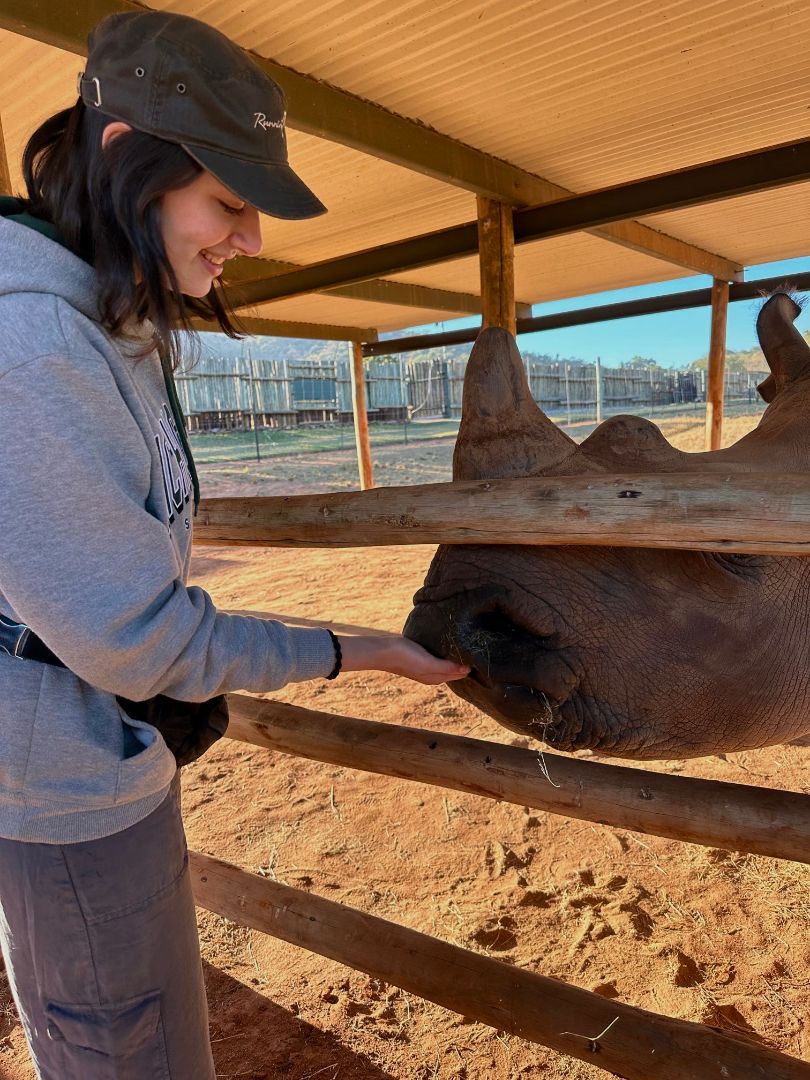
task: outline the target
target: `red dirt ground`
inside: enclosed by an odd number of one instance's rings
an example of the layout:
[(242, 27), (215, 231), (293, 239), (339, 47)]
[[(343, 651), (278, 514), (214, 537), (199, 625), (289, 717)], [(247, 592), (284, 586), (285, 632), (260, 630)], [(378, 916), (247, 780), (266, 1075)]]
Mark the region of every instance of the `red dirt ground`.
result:
[[(190, 846), (296, 887), (306, 889), (502, 960), (657, 1012), (715, 1025), (810, 1062), (810, 867), (689, 845), (495, 803), (483, 798), (287, 757), (226, 740), (184, 772), (184, 807)], [(376, 980), (202, 911), (199, 920), (210, 1003), (212, 1038), (219, 1080), (509, 1080), (600, 1080), (604, 1071), (470, 1021)], [(269, 612), (289, 622), (331, 624), (335, 630), (400, 629), (432, 554), (426, 547), (322, 551), (198, 548), (192, 574), (225, 609)], [(373, 672), (289, 687), (276, 698), (327, 711), (527, 745), (442, 687), (430, 688)], [(695, 760), (648, 763), (651, 769), (810, 793), (810, 739), (791, 745)], [(0, 1000), (0, 1079), (32, 1080), (22, 1035), (3, 985)]]

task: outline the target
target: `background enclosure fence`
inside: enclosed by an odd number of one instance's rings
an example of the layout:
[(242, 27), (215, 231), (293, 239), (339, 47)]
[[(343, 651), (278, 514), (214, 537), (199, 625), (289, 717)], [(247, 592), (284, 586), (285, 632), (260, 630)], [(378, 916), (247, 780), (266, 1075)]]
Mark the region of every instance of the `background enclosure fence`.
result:
[[(247, 349), (241, 357), (225, 359), (205, 355), (193, 368), (176, 375), (179, 398), (193, 431), (262, 428), (291, 428), (312, 423), (349, 423), (352, 417), (350, 357), (333, 360), (293, 360), (252, 357)], [(460, 418), (466, 358), (441, 357), (379, 358), (364, 364), (368, 414), (373, 420)], [(696, 406), (706, 401), (706, 371), (664, 369), (651, 362), (632, 362), (617, 368), (601, 367), (603, 409), (607, 414), (625, 411), (644, 412), (679, 404)], [(594, 417), (597, 401), (597, 364), (579, 361), (529, 358), (525, 363), (533, 397), (548, 414), (559, 420), (582, 420)], [(725, 371), (725, 401), (758, 404), (757, 388), (768, 372)]]

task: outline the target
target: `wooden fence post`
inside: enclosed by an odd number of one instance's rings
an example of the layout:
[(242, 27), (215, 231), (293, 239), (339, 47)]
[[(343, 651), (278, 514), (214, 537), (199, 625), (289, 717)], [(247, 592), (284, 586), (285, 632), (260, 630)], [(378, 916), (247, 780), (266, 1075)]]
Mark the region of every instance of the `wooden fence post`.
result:
[(706, 428), (705, 447), (708, 451), (719, 449), (721, 444), (723, 412), (727, 313), (729, 298), (729, 283), (718, 279), (713, 279), (712, 291), (710, 345), (709, 349), (706, 412)]
[(480, 195), (477, 197), (479, 257), (482, 307), (482, 327), (500, 326), (516, 336), (516, 320), (514, 270), (514, 239), (512, 209), (507, 205)]
[(603, 420), (603, 374), (600, 357), (596, 357), (595, 366), (596, 402), (596, 420), (597, 424), (601, 424)]
[(351, 372), (352, 404), (360, 483), (361, 491), (374, 487), (373, 472), (370, 447), (366, 397), (362, 346), (359, 342), (351, 342), (352, 356)]

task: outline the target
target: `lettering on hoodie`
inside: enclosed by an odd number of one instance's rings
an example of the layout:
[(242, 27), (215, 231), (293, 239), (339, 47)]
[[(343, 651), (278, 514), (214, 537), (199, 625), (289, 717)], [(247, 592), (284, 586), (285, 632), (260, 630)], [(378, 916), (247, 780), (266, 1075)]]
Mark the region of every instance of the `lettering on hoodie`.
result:
[[(167, 405), (164, 402), (158, 422), (158, 428), (155, 438), (162, 467), (164, 490), (167, 502), (168, 520), (170, 526), (189, 502), (193, 491), (193, 485), (189, 467), (175, 421)], [(187, 517), (185, 521), (186, 530), (191, 528)]]

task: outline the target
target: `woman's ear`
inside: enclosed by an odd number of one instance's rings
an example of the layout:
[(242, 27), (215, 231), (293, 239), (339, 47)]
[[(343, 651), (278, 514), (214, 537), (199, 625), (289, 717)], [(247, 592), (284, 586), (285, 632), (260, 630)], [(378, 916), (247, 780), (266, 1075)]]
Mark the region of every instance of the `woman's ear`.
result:
[(110, 142), (119, 135), (132, 129), (131, 125), (120, 121), (112, 121), (103, 129), (101, 140), (102, 149), (105, 149)]

